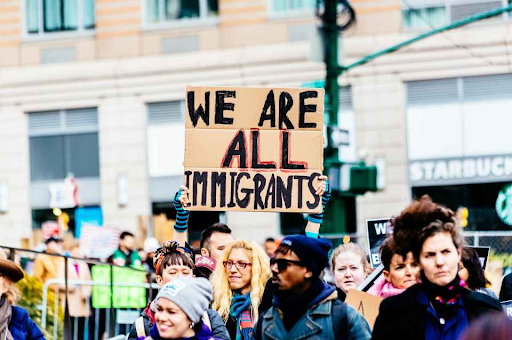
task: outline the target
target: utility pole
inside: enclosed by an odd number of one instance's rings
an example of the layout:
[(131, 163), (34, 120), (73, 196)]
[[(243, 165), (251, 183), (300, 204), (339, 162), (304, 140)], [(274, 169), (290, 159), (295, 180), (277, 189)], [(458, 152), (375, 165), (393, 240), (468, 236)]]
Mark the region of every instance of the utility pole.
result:
[(324, 5), (324, 10), (323, 21), (324, 41), (326, 72), (326, 83), (325, 87), (327, 99), (327, 103), (326, 107), (327, 113), (327, 146), (324, 152), (324, 159), (325, 173), (329, 174), (329, 169), (334, 162), (339, 162), (338, 149), (332, 143), (332, 127), (338, 126), (339, 96), (339, 90), (338, 77), (340, 74), (340, 68), (338, 64), (338, 43), (339, 27), (337, 23), (337, 6), (338, 0), (325, 0)]
[(339, 96), (339, 91), (338, 78), (343, 70), (338, 63), (338, 38), (340, 33), (355, 23), (355, 13), (347, 0), (317, 0), (316, 14), (322, 21), (325, 63), (326, 67), (326, 81), (325, 85), (326, 95), (326, 103), (325, 108), (326, 112), (325, 121), (327, 128), (327, 146), (324, 151), (324, 163), (325, 173), (329, 174), (329, 168), (336, 164), (339, 166), (338, 146), (333, 144), (332, 135), (332, 130), (338, 126)]
[(324, 215), (324, 222), (322, 226), (323, 233), (347, 232), (347, 224), (355, 224), (355, 223), (346, 222), (351, 218), (347, 216), (355, 216), (355, 197), (348, 198), (343, 196), (340, 190), (340, 162), (338, 149), (339, 145), (333, 140), (333, 131), (338, 129), (339, 93), (339, 89), (338, 78), (343, 71), (338, 62), (338, 52), (339, 48), (338, 43), (339, 34), (355, 22), (355, 14), (347, 0), (317, 0), (317, 15), (322, 21), (322, 25), (324, 48), (324, 58), (326, 70), (325, 87), (326, 96), (324, 121), (326, 125), (326, 131), (327, 145), (324, 151), (324, 173), (329, 177), (333, 193), (332, 194), (329, 205), (330, 207)]

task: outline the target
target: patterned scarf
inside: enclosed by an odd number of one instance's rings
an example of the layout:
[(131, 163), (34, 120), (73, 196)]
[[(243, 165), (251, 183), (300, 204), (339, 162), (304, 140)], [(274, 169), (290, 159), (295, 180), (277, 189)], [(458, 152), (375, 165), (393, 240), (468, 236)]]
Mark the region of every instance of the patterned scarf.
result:
[(10, 332), (8, 327), (11, 319), (12, 314), (12, 310), (11, 306), (4, 295), (2, 295), (0, 299), (0, 339), (3, 340), (13, 340), (12, 334)]
[(253, 335), (254, 327), (254, 321), (251, 312), (251, 307), (250, 292), (244, 295), (237, 293), (233, 296), (230, 312), (230, 316), (237, 320), (237, 325), (236, 340), (247, 340), (252, 339)]
[(422, 271), (421, 274), (421, 281), (428, 298), (437, 314), (439, 318), (450, 319), (455, 313), (458, 305), (457, 303), (460, 296), (466, 286), (465, 282), (460, 279), (458, 275), (449, 283), (443, 287), (438, 286), (428, 281), (428, 280)]

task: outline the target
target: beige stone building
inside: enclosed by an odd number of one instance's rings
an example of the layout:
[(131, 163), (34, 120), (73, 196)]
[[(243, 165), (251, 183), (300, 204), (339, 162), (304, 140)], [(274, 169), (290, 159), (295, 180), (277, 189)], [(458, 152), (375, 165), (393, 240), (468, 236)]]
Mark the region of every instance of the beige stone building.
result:
[[(53, 218), (51, 210), (67, 176), (72, 173), (77, 183), (77, 201), (84, 209), (101, 208), (103, 224), (136, 231), (138, 216), (172, 212), (171, 200), (181, 181), (183, 150), (184, 85), (281, 86), (300, 87), (325, 77), (313, 0), (5, 0), (0, 3), (0, 167), (0, 221), (1, 245), (18, 245), (46, 220)], [(342, 152), (343, 157), (356, 158), (356, 154), (366, 155), (367, 164), (380, 160), (385, 166), (383, 190), (357, 198), (357, 233), (364, 234), (364, 220), (395, 215), (416, 195), (426, 190), (458, 185), (507, 182), (512, 176), (506, 165), (506, 155), (512, 152), (504, 131), (511, 119), (505, 107), (507, 89), (511, 87), (509, 49), (509, 15), (505, 15), (435, 36), (348, 72), (338, 80), (342, 86), (340, 120), (351, 132), (351, 146)], [(358, 19), (358, 24), (341, 38), (343, 60), (345, 64), (430, 29), (491, 8), (507, 5), (507, 1), (352, 0)], [(236, 236), (251, 238), (260, 242), (267, 236), (275, 236), (294, 229), (281, 229), (282, 216), (270, 213), (206, 213), (191, 219), (191, 233), (196, 236), (203, 224), (221, 220), (234, 227)], [(494, 174), (471, 177), (457, 167), (449, 171), (431, 169), (444, 161), (449, 169), (451, 160), (465, 161), (489, 155), (502, 157), (502, 167)], [(75, 209), (63, 209), (71, 215), (71, 224), (75, 226)], [(463, 96), (472, 91), (479, 98)]]

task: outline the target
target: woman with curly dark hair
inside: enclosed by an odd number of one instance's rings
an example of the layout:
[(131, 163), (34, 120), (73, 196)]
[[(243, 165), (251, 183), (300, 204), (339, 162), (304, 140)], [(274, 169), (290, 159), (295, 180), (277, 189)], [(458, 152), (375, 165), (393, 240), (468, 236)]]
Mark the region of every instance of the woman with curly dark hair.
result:
[(465, 283), (458, 276), (459, 263), (461, 258), (462, 237), (454, 211), (433, 202), (427, 195), (418, 200), (414, 202), (392, 221), (394, 242), (398, 253), (404, 256), (410, 251), (420, 267), (421, 282), (409, 288), (403, 293), (384, 300), (380, 306), (380, 311), (374, 326), (372, 339), (435, 339), (456, 340), (474, 319), (488, 312), (503, 312), (498, 301), (478, 292), (473, 292), (465, 288)]
[(464, 281), (469, 289), (475, 291), (485, 294), (493, 298), (498, 299), (495, 293), (490, 289), (486, 287), (490, 282), (486, 279), (485, 274), (479, 259), (478, 253), (474, 249), (467, 247), (463, 247), (462, 252), (461, 261), (459, 265), (459, 269), (458, 273), (460, 278)]

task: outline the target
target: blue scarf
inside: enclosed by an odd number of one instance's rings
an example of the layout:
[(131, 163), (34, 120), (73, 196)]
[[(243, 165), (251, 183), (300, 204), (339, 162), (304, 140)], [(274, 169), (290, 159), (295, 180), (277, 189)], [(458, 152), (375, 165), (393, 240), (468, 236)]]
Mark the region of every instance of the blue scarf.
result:
[(240, 293), (235, 293), (231, 303), (230, 316), (236, 319), (237, 329), (236, 336), (236, 340), (247, 340), (252, 339), (254, 328), (254, 322), (252, 318), (250, 307), (251, 303), (250, 296), (250, 292), (242, 296)]

